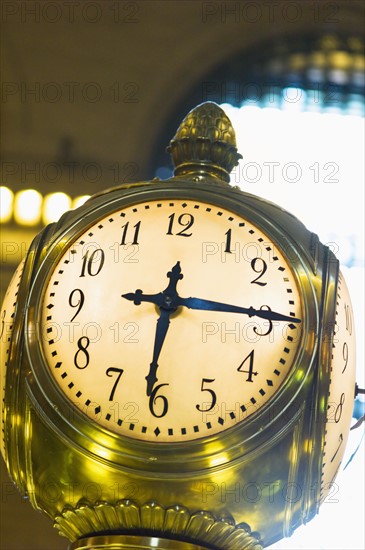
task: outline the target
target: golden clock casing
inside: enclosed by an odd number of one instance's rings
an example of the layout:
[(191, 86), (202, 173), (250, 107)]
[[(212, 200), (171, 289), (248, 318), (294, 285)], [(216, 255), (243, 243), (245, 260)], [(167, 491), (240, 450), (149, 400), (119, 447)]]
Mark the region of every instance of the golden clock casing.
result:
[[(4, 434), (10, 472), (21, 491), (28, 495), (34, 507), (50, 514), (60, 532), (73, 541), (90, 533), (109, 532), (157, 534), (225, 550), (256, 548), (273, 543), (313, 517), (326, 490), (322, 481), (325, 442), (329, 449), (329, 391), (339, 272), (338, 261), (328, 249), (292, 215), (273, 204), (228, 186), (215, 175), (192, 172), (166, 180), (127, 185), (96, 195), (76, 211), (68, 213), (37, 236), (26, 258), (18, 294), (21, 306), (16, 311), (10, 357), (7, 366), (6, 391), (15, 392), (16, 399), (5, 411)], [(159, 309), (155, 303), (133, 303), (122, 296), (142, 290), (144, 295), (160, 293), (169, 285), (168, 275), (179, 261), (183, 278), (176, 285), (179, 295), (262, 310), (300, 317), (299, 339), (287, 340), (294, 328), (280, 333), (280, 354), (270, 363), (270, 346), (264, 353), (239, 330), (243, 354), (234, 334), (227, 332), (228, 316), (178, 308), (169, 317), (170, 324), (158, 359), (157, 382), (148, 396), (145, 383), (152, 360)], [(126, 343), (119, 357), (112, 349), (115, 340), (96, 341), (96, 334), (82, 332), (88, 322), (112, 333), (119, 307), (122, 314), (122, 327), (133, 322), (149, 340), (146, 349), (126, 353)], [(150, 218), (152, 239), (161, 235), (164, 246), (150, 251), (142, 270), (131, 270), (123, 260), (113, 261), (123, 242), (140, 247), (146, 223), (143, 213), (166, 211), (163, 230), (160, 214)], [(125, 422), (119, 411), (112, 424), (108, 404), (121, 391), (125, 382), (141, 415), (140, 422)], [(223, 339), (221, 323), (226, 322), (225, 342), (216, 342), (207, 362), (216, 361), (213, 372), (204, 361), (204, 346), (210, 342), (195, 338), (204, 322)], [(197, 244), (210, 243), (205, 258), (187, 253), (198, 219), (210, 219)], [(219, 393), (230, 375), (219, 372), (228, 364), (235, 379), (232, 389), (238, 409), (219, 401)], [(195, 385), (190, 394), (181, 372), (186, 353), (186, 369), (197, 368), (193, 363), (197, 346), (201, 373), (191, 375)], [(250, 331), (262, 342), (271, 323), (251, 324)], [(104, 224), (116, 228), (115, 242), (99, 240)], [(179, 344), (179, 378), (174, 386), (173, 349)], [(257, 392), (237, 399), (237, 382), (241, 378), (244, 391), (253, 384)], [(351, 410), (341, 408), (341, 433), (348, 431)], [(220, 274), (209, 277), (209, 260), (217, 255), (223, 261), (213, 264)], [(261, 302), (259, 291), (264, 290), (274, 281), (272, 303), (267, 292)], [(242, 255), (241, 248), (255, 245), (254, 257)], [(178, 411), (167, 424), (166, 403)], [(219, 232), (209, 241), (209, 224), (214, 228), (216, 219)], [(181, 417), (188, 412), (187, 402), (194, 414), (187, 424)], [(133, 389), (131, 373), (135, 366), (139, 381)], [(349, 388), (352, 384), (353, 360), (348, 368)], [(102, 286), (90, 284), (106, 273)], [(286, 295), (285, 311), (281, 311), (280, 295)], [(254, 412), (247, 411), (247, 401), (256, 406)], [(237, 276), (241, 261), (246, 275)], [(104, 300), (108, 306), (102, 314), (98, 313)], [(199, 264), (204, 267), (204, 278), (199, 278)], [(228, 282), (224, 277), (225, 267), (230, 266)], [(91, 382), (94, 370), (97, 374), (95, 389)], [(207, 424), (215, 417), (213, 434)], [(332, 481), (330, 472), (325, 474), (325, 484)], [(96, 306), (86, 305), (93, 294)], [(97, 349), (98, 361), (93, 365), (93, 352)], [(151, 400), (153, 389), (163, 383)], [(164, 351), (170, 362), (164, 366)], [(184, 387), (182, 399), (177, 386)], [(177, 344), (181, 328), (183, 341)], [(116, 268), (121, 270), (120, 286)], [(274, 376), (281, 380), (275, 387)], [(256, 318), (247, 316), (247, 324)], [(118, 362), (128, 357), (128, 364)]]
[[(221, 512), (232, 509), (226, 502), (234, 500), (234, 507), (246, 511), (243, 519), (262, 534), (264, 526), (256, 524), (246, 506), (259, 491), (266, 493), (265, 499), (260, 496), (259, 504), (271, 499), (273, 492), (282, 492), (279, 472), (285, 471), (284, 478), (303, 487), (302, 472), (298, 465), (299, 448), (313, 438), (313, 430), (322, 426), (305, 422), (306, 393), (313, 383), (317, 355), (320, 349), (318, 307), (323, 289), (323, 256), (327, 254), (326, 274), (335, 280), (337, 265), (330, 252), (317, 243), (313, 255), (313, 238), (294, 217), (280, 210), (282, 221), (278, 224), (278, 212), (276, 208), (257, 198), (219, 185), (187, 182), (180, 180), (115, 190), (90, 200), (79, 212), (71, 213), (54, 228), (48, 243), (42, 249), (42, 259), (32, 285), (27, 316), (26, 355), (29, 363), (26, 387), (30, 408), (38, 419), (37, 428), (51, 432), (63, 450), (54, 454), (57, 471), (63, 471), (65, 487), (72, 486), (75, 473), (83, 479), (80, 486), (93, 482), (100, 460), (114, 466), (116, 472), (100, 483), (101, 494), (96, 493), (98, 500), (115, 501), (115, 497), (134, 496), (134, 488), (143, 486), (142, 502), (154, 498), (165, 506), (184, 502), (188, 485), (192, 501), (191, 508), (209, 508), (211, 499)], [(255, 413), (215, 435), (191, 440), (173, 442), (143, 441), (119, 434), (95, 423), (91, 418), (73, 406), (55, 383), (45, 359), (43, 346), (53, 347), (44, 333), (48, 326), (43, 323), (40, 312), (43, 304), (47, 308), (43, 290), (59, 260), (85, 230), (106, 217), (124, 208), (161, 200), (208, 204), (231, 212), (258, 227), (276, 250), (289, 259), (293, 278), (301, 294), (302, 329), (300, 347), (295, 353), (296, 361), (274, 397)], [(258, 458), (277, 445), (284, 445), (289, 447), (284, 461), (281, 453), (277, 466), (271, 462), (257, 471)], [(32, 479), (37, 479), (40, 486), (48, 479), (40, 463), (39, 472), (35, 464)], [(74, 453), (71, 470), (64, 465), (63, 456), (76, 446), (80, 451)], [(53, 516), (61, 513), (63, 507), (70, 505), (66, 497), (63, 503), (52, 503)], [(286, 502), (281, 494), (279, 509), (284, 504), (294, 512), (297, 502)], [(75, 489), (71, 505), (82, 501), (83, 494)], [(36, 458), (42, 438), (36, 437), (32, 444)], [(157, 475), (168, 479), (162, 484), (150, 480)], [(160, 291), (169, 280), (161, 278), (161, 287), (151, 290)], [(35, 504), (38, 505), (39, 489), (34, 488)], [(84, 463), (85, 453), (89, 458), (89, 473)], [(136, 289), (121, 287), (117, 294)], [(245, 489), (257, 492), (252, 497), (244, 493)], [(179, 320), (171, 319), (171, 331)], [(272, 210), (275, 221), (268, 216), (268, 210)], [(248, 456), (256, 456), (255, 460), (248, 463)], [(113, 487), (105, 496), (105, 486)], [(33, 436), (39, 431), (32, 424)], [(68, 305), (73, 316), (76, 308)], [(47, 507), (49, 503), (40, 502), (40, 507)], [(173, 267), (166, 264), (163, 273)], [(242, 477), (242, 468), (249, 474)], [(308, 413), (313, 414), (313, 402)], [(58, 442), (56, 434), (63, 435)], [(82, 269), (82, 260), (77, 269)], [(246, 505), (241, 502), (246, 497)]]

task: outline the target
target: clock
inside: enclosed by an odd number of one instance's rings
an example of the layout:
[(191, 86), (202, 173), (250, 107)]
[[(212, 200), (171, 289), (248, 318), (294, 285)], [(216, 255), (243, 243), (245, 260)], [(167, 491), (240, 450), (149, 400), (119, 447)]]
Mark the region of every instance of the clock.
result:
[(40, 303), (40, 322), (42, 357), (52, 379), (68, 402), (91, 421), (108, 430), (125, 437), (154, 442), (181, 442), (215, 435), (238, 425), (263, 407), (281, 388), (296, 363), (301, 344), (304, 311), (297, 277), (283, 251), (274, 245), (269, 235), (244, 215), (208, 201), (165, 198), (150, 198), (109, 212), (87, 227), (67, 246), (50, 270)]
[[(229, 185), (229, 174), (239, 159), (230, 122), (218, 105), (206, 103), (188, 113), (170, 144), (175, 170), (173, 178), (125, 185), (101, 192), (42, 231), (28, 251), (20, 281), (17, 310), (6, 347), (9, 358), (1, 363), (5, 384), (3, 451), (12, 477), (34, 506), (52, 517), (57, 528), (74, 543), (70, 549), (94, 547), (96, 534), (106, 547), (130, 548), (130, 536), (136, 548), (156, 547), (171, 548), (177, 542), (197, 548), (258, 550), (292, 533), (298, 526), (311, 520), (331, 488), (343, 454), (351, 416), (355, 369), (354, 338), (350, 300), (336, 257), (299, 220), (276, 205)], [(18, 281), (14, 279), (3, 309), (4, 324), (12, 314)]]

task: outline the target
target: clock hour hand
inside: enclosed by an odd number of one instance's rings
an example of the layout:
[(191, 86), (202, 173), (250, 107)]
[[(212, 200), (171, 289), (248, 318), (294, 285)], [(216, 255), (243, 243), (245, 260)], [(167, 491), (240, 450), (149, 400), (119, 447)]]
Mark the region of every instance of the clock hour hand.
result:
[(175, 303), (179, 306), (184, 306), (190, 309), (200, 310), (215, 311), (246, 314), (250, 317), (255, 316), (272, 321), (283, 321), (297, 323), (301, 322), (301, 320), (297, 318), (288, 316), (269, 310), (257, 310), (252, 307), (246, 308), (214, 301), (192, 297), (186, 298), (181, 298), (179, 296)]
[(163, 305), (164, 299), (163, 295), (161, 292), (157, 294), (143, 294), (143, 291), (141, 289), (137, 289), (135, 293), (127, 293), (122, 295), (122, 297), (130, 301), (133, 301), (134, 305), (139, 305), (143, 302), (147, 302), (152, 303), (160, 307)]
[(135, 293), (127, 293), (122, 295), (122, 297), (133, 302), (135, 305), (139, 305), (143, 302), (147, 302), (155, 304), (160, 309), (160, 315), (157, 321), (153, 354), (153, 356), (148, 375), (146, 376), (147, 386), (147, 396), (151, 395), (154, 386), (157, 381), (158, 360), (168, 329), (170, 322), (170, 316), (177, 308), (177, 301), (179, 298), (176, 288), (178, 281), (183, 278), (179, 260), (166, 275), (170, 280), (166, 289), (159, 293), (155, 294), (143, 294), (142, 289), (137, 289)]
[(151, 395), (154, 386), (157, 381), (157, 378), (156, 374), (158, 366), (158, 360), (170, 323), (170, 318), (171, 311), (166, 310), (161, 308), (160, 316), (157, 321), (152, 361), (150, 365), (150, 369), (148, 375), (146, 376), (147, 384), (147, 396)]
[(142, 289), (137, 289), (135, 293), (127, 293), (122, 295), (122, 297), (128, 300), (133, 301), (135, 305), (139, 305), (143, 302), (153, 303), (160, 308), (170, 311), (170, 312), (175, 311), (177, 306), (176, 301), (179, 297), (176, 288), (178, 281), (183, 278), (181, 271), (180, 263), (179, 260), (167, 274), (167, 277), (171, 280), (165, 290), (156, 294), (143, 294)]

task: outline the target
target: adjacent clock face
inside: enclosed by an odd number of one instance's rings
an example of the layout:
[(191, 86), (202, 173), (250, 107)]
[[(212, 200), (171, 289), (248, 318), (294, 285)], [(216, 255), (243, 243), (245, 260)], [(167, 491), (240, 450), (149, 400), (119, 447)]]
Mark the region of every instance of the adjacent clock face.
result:
[(0, 369), (1, 391), (2, 402), (1, 405), (1, 433), (0, 448), (4, 458), (6, 453), (4, 437), (4, 427), (6, 403), (5, 398), (5, 392), (6, 374), (8, 366), (12, 336), (14, 327), (14, 319), (16, 310), (18, 290), (24, 265), (24, 259), (19, 265), (14, 274), (5, 295), (0, 314)]
[(339, 469), (345, 451), (354, 404), (355, 377), (356, 367), (356, 355), (355, 334), (353, 322), (353, 314), (349, 292), (342, 274), (340, 272), (337, 290), (335, 328), (333, 338), (331, 364), (330, 381), (325, 432), (326, 434), (324, 450), (321, 486), (321, 500), (325, 499), (329, 494), (335, 494), (337, 490), (333, 483)]
[(223, 208), (202, 202), (163, 199), (139, 203), (111, 213), (90, 227), (69, 247), (53, 269), (44, 291), (41, 306), (41, 327), (43, 356), (55, 382), (70, 402), (92, 421), (115, 433), (135, 439), (157, 442), (183, 442), (216, 434), (234, 426), (260, 409), (278, 390), (294, 365), (301, 342), (303, 311), (295, 275), (281, 252), (260, 229), (238, 215)]

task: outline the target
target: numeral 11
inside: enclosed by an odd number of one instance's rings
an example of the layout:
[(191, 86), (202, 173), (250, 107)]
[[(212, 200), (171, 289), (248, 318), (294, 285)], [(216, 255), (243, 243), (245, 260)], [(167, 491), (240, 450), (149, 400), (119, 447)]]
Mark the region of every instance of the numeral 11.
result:
[[(134, 233), (133, 240), (130, 244), (137, 245), (138, 245), (138, 236), (140, 228), (141, 222), (141, 220), (134, 225)], [(127, 223), (122, 226), (123, 232), (122, 234), (121, 245), (125, 245), (126, 243), (126, 239), (128, 231), (129, 223), (128, 221)]]

